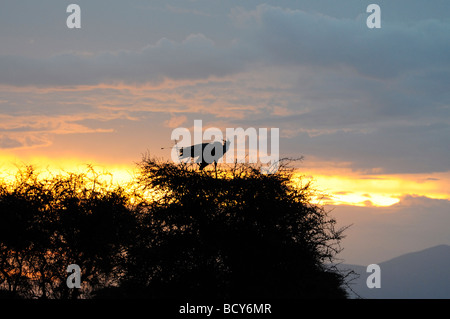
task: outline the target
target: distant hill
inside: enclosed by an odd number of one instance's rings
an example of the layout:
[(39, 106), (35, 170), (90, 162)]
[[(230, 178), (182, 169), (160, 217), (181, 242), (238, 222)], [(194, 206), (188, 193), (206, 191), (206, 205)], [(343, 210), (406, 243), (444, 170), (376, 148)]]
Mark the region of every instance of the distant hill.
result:
[[(340, 269), (352, 270), (361, 276), (350, 283), (350, 286), (353, 291), (362, 298), (371, 299), (450, 299), (450, 246), (446, 245), (440, 245), (420, 251), (406, 254), (378, 264), (381, 269), (381, 288), (375, 288), (369, 289), (366, 284), (366, 279), (371, 274), (366, 272), (366, 266), (356, 265), (342, 264), (337, 267)], [(357, 297), (350, 292), (353, 298)]]

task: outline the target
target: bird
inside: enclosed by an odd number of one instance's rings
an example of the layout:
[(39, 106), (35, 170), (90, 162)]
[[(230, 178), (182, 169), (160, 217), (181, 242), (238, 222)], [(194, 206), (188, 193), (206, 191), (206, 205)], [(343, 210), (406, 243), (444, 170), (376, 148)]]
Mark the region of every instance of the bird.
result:
[(195, 163), (199, 164), (199, 170), (203, 170), (207, 165), (214, 163), (215, 169), (217, 175), (217, 161), (228, 151), (230, 144), (230, 140), (222, 140), (224, 142), (216, 141), (209, 143), (196, 144), (188, 147), (184, 147), (179, 150), (179, 159), (198, 158)]

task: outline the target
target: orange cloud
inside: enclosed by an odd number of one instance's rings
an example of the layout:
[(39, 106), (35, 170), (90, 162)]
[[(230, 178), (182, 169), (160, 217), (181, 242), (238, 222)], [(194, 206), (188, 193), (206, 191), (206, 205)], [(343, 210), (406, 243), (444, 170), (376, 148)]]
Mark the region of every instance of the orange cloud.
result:
[(186, 116), (176, 116), (172, 115), (170, 119), (170, 120), (165, 121), (165, 125), (170, 128), (175, 128), (180, 126), (184, 123), (186, 122), (187, 118)]
[(450, 172), (446, 172), (427, 174), (396, 174), (388, 175), (368, 174), (361, 172), (355, 172), (350, 169), (345, 167), (315, 168), (309, 167), (300, 171), (296, 177), (312, 180), (314, 186), (322, 196), (318, 196), (317, 200), (323, 204), (330, 205), (376, 206), (390, 206), (399, 202), (401, 198), (407, 195), (423, 196), (434, 199), (450, 199)]

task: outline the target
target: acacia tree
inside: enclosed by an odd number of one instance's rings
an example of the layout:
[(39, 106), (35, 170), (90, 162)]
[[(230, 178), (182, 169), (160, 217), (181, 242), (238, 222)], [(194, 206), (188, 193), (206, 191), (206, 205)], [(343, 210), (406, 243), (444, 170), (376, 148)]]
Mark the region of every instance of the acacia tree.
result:
[(210, 170), (198, 171), (195, 166), (162, 162), (145, 157), (140, 164), (140, 175), (136, 182), (141, 189), (141, 197), (132, 202), (123, 187), (114, 187), (99, 180), (97, 175), (76, 174), (60, 175), (45, 179), (39, 178), (30, 166), (20, 173), (12, 184), (0, 183), (0, 290), (27, 298), (61, 298), (78, 297), (77, 290), (68, 290), (66, 283), (68, 265), (74, 263), (82, 268), (83, 297), (96, 296), (171, 298), (197, 297), (202, 298), (265, 297), (288, 298), (345, 298), (344, 276), (324, 264), (338, 253), (343, 230), (334, 229), (335, 222), (322, 207), (312, 204), (310, 199), (311, 191), (308, 184), (300, 187), (292, 181), (292, 171), (282, 165), (277, 173), (268, 175), (261, 174), (258, 166), (241, 164), (230, 167), (219, 167), (217, 172)]
[(128, 274), (120, 289), (100, 292), (98, 296), (144, 297), (159, 298), (232, 298), (236, 297), (273, 298), (346, 298), (343, 275), (326, 266), (326, 262), (332, 261), (338, 252), (343, 229), (335, 230), (335, 222), (323, 208), (310, 202), (311, 190), (308, 184), (300, 187), (293, 182), (292, 171), (283, 164), (276, 174), (265, 175), (260, 172), (259, 167), (245, 164), (237, 164), (231, 167), (219, 167), (218, 171), (206, 170), (198, 171), (195, 166), (158, 161), (151, 158), (144, 158), (140, 164), (139, 184), (151, 195), (144, 212), (138, 216), (140, 228), (129, 251)]
[[(36, 290), (40, 289), (45, 296), (47, 283), (51, 276), (48, 257), (50, 257), (49, 251), (51, 244), (51, 230), (52, 216), (48, 204), (50, 200), (49, 192), (45, 187), (43, 182), (38, 181), (31, 167), (27, 167), (24, 171), (20, 171), (11, 186), (3, 183), (0, 186), (0, 252), (1, 256), (0, 265), (0, 283), (2, 287), (11, 293), (27, 297), (34, 297)], [(39, 283), (35, 279), (39, 277)]]
[[(127, 246), (132, 237), (130, 233), (135, 227), (134, 219), (128, 196), (121, 187), (113, 187), (107, 183), (100, 181), (99, 175), (91, 169), (89, 174), (73, 174), (59, 175), (48, 178), (40, 178), (31, 166), (20, 171), (12, 183), (0, 183), (0, 289), (7, 291), (10, 296), (15, 295), (27, 298), (70, 298), (82, 295), (87, 298), (91, 290), (117, 283), (124, 272), (124, 262)], [(81, 291), (67, 288), (66, 281), (68, 274), (65, 269), (71, 264), (78, 264), (82, 271), (83, 284)]]

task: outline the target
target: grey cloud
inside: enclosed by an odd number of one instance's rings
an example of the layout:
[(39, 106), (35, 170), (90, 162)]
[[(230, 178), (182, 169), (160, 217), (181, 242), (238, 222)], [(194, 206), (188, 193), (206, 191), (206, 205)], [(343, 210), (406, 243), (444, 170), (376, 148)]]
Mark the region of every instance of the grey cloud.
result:
[(404, 253), (418, 250), (441, 244), (450, 244), (450, 234), (448, 230), (450, 219), (448, 212), (450, 208), (450, 201), (429, 198), (421, 196), (406, 195), (400, 199), (399, 203), (389, 207), (364, 207), (336, 206), (332, 212), (338, 223), (338, 227), (353, 225), (345, 231), (346, 237), (341, 243), (345, 250), (339, 255), (349, 263), (357, 263), (365, 265), (384, 261)]
[(40, 146), (48, 146), (50, 143), (46, 134), (42, 134), (30, 136), (22, 135), (6, 134), (2, 134), (4, 135), (0, 135), (0, 149), (9, 149), (24, 148)]
[[(201, 7), (209, 16), (194, 15), (196, 19), (204, 19), (193, 27), (191, 19), (169, 23), (166, 1), (160, 1), (158, 10), (146, 8), (140, 15), (131, 9), (122, 17), (118, 0), (106, 8), (111, 20), (121, 20), (111, 31), (105, 17), (94, 24), (94, 15), (87, 1), (80, 4), (87, 14), (84, 18), (87, 23), (78, 37), (103, 43), (95, 48), (91, 45), (69, 46), (81, 51), (54, 55), (0, 55), (0, 84), (21, 86), (85, 85), (103, 83), (129, 83), (160, 82), (164, 79), (200, 79), (241, 74), (216, 82), (198, 83), (188, 87), (169, 88), (164, 93), (173, 97), (170, 101), (152, 96), (133, 96), (133, 92), (126, 92), (118, 97), (119, 90), (96, 89), (89, 91), (37, 94), (0, 92), (1, 98), (14, 102), (1, 103), (1, 113), (17, 116), (43, 113), (47, 115), (91, 113), (99, 111), (96, 98), (108, 96), (114, 102), (106, 101), (100, 106), (108, 111), (127, 112), (127, 106), (146, 104), (146, 108), (138, 109), (135, 116), (147, 115), (151, 111), (186, 111), (189, 123), (194, 115), (213, 120), (219, 118), (222, 110), (210, 111), (216, 99), (231, 107), (227, 115), (239, 108), (243, 118), (230, 126), (277, 127), (297, 133), (295, 138), (287, 138), (281, 143), (286, 150), (354, 163), (357, 168), (384, 167), (386, 172), (427, 172), (448, 170), (450, 101), (450, 22), (448, 18), (448, 1), (434, 0), (433, 5), (424, 4), (421, 0), (401, 1), (382, 1), (382, 30), (369, 30), (365, 25), (365, 8), (370, 1), (355, 0), (343, 2), (333, 1), (268, 1), (269, 5), (259, 5), (260, 1), (205, 2), (200, 0), (186, 4), (179, 2), (169, 4), (185, 12), (179, 16), (188, 17), (189, 11)], [(63, 47), (58, 40), (64, 36), (74, 40), (78, 34), (59, 32), (49, 42), (57, 52)], [(180, 97), (199, 101), (204, 94), (200, 109), (188, 108)], [(129, 47), (123, 35), (131, 35), (136, 28), (139, 40)], [(271, 110), (279, 105), (288, 111), (286, 116), (272, 116)], [(147, 12), (164, 12), (163, 21), (148, 19)], [(0, 20), (0, 27), (7, 21), (11, 31), (16, 23), (10, 18)], [(136, 49), (144, 37), (151, 45)], [(4, 139), (2, 143), (7, 146), (21, 141)], [(111, 32), (105, 40), (97, 28)], [(105, 3), (95, 2), (99, 13)], [(231, 22), (223, 19), (230, 12)], [(142, 1), (132, 6), (149, 5)], [(25, 34), (26, 27), (22, 25), (19, 31)], [(245, 6), (240, 10), (230, 10), (237, 6)], [(260, 71), (266, 67), (271, 69), (266, 73)], [(187, 29), (178, 29), (185, 22)], [(159, 26), (155, 32), (149, 26)], [(133, 20), (128, 27), (124, 21)]]
[(361, 16), (351, 19), (339, 19), (321, 14), (308, 12), (300, 10), (287, 10), (277, 7), (265, 5), (259, 5), (255, 11), (237, 15), (240, 23), (247, 18), (245, 26), (249, 29), (246, 40), (262, 50), (270, 62), (280, 64), (298, 64), (315, 65), (321, 67), (336, 67), (343, 65), (355, 68), (360, 74), (381, 78), (396, 76), (403, 72), (428, 67), (450, 68), (450, 23), (446, 20), (429, 20), (419, 21), (412, 25), (406, 25), (394, 22), (386, 23), (381, 29), (373, 30), (368, 29), (365, 22), (365, 16)]
[(9, 137), (8, 136), (0, 135), (0, 149), (6, 149), (17, 148), (23, 146), (23, 144), (17, 140)]
[(115, 53), (108, 52), (100, 54), (90, 55), (74, 53), (61, 54), (45, 59), (36, 59), (20, 56), (0, 56), (0, 83), (19, 86), (32, 85), (36, 86), (69, 85), (83, 85), (103, 83), (117, 83), (124, 82), (128, 83), (161, 82), (164, 78), (181, 79), (191, 79), (206, 78), (212, 76), (223, 76), (241, 70), (243, 66), (236, 57), (232, 48), (221, 48), (215, 45), (213, 41), (200, 34), (191, 35), (181, 42), (177, 42), (166, 39), (162, 39), (154, 45), (150, 45), (138, 52), (130, 51), (122, 51)]
[(448, 171), (448, 160), (450, 153), (448, 146), (450, 142), (450, 125), (441, 123), (430, 125), (403, 125), (381, 126), (368, 133), (353, 131), (348, 132), (341, 130), (328, 134), (312, 136), (305, 132), (299, 134), (294, 138), (286, 140), (282, 150), (289, 150), (291, 156), (299, 153), (306, 156), (306, 161), (310, 155), (334, 161), (351, 162), (354, 169), (361, 169), (369, 171), (373, 168), (382, 168), (381, 173), (426, 173)]
[(228, 34), (234, 34), (234, 44), (226, 45), (220, 41), (221, 45), (216, 44), (213, 39), (200, 34), (191, 35), (183, 41), (174, 41), (163, 38), (155, 44), (150, 45), (139, 51), (135, 50), (98, 53), (91, 55), (68, 53), (46, 58), (33, 58), (21, 56), (0, 56), (0, 83), (15, 85), (62, 85), (95, 84), (102, 82), (125, 82), (129, 83), (158, 82), (165, 78), (180, 79), (195, 79), (213, 76), (223, 76), (242, 71), (258, 62), (268, 65), (307, 65), (319, 68), (333, 68), (344, 66), (351, 68), (363, 75), (378, 78), (387, 78), (424, 68), (438, 68), (444, 80), (449, 80), (450, 60), (450, 23), (446, 20), (426, 20), (410, 25), (390, 22), (378, 30), (370, 30), (366, 27), (364, 17), (348, 18), (338, 18), (307, 11), (285, 9), (268, 5), (259, 5), (253, 10), (232, 10), (231, 19), (242, 27), (227, 29)]

